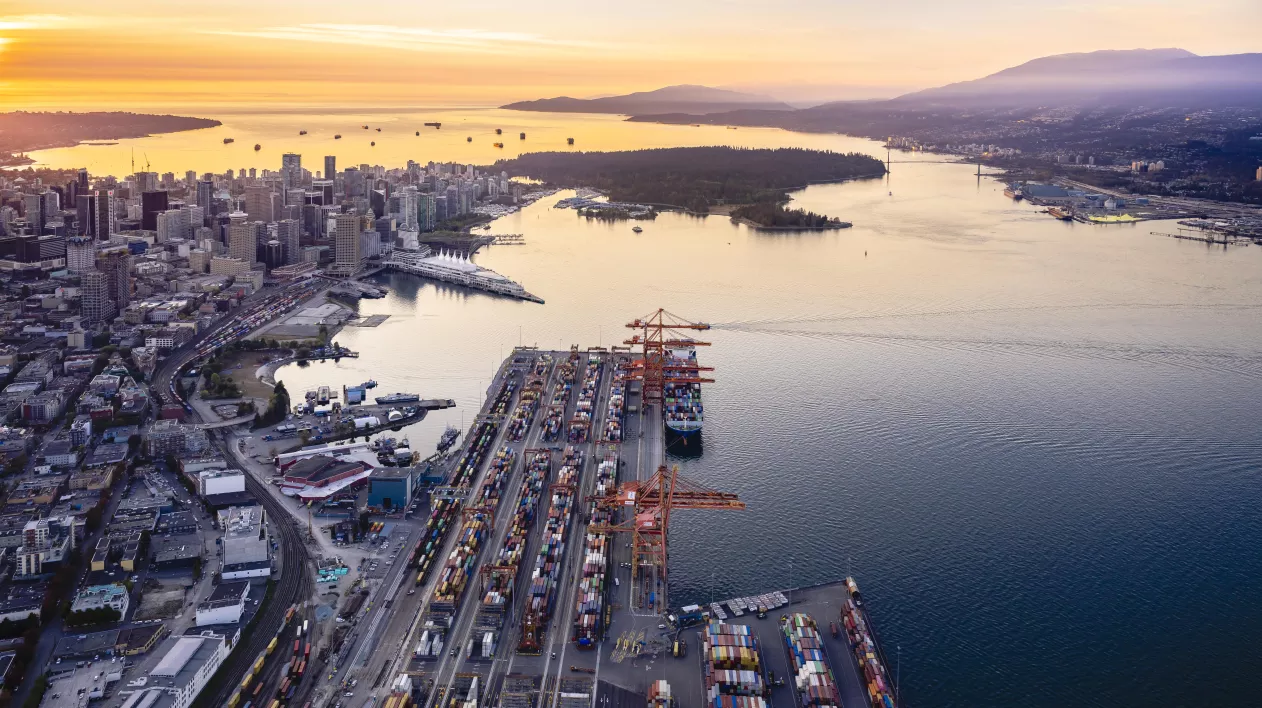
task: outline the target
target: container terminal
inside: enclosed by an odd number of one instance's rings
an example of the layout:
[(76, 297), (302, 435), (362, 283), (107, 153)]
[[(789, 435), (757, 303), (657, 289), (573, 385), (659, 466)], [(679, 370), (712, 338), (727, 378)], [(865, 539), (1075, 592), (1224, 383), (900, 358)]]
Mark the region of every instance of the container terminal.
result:
[(518, 346), (502, 363), (463, 442), (444, 457), (444, 484), (431, 490), (428, 512), (418, 512), (409, 565), (382, 599), (385, 609), (361, 642), (330, 661), (336, 699), (346, 706), (390, 700), (393, 687), (408, 685), (414, 705), (429, 707), (711, 706), (721, 708), (813, 706), (894, 708), (897, 703), (896, 677), (883, 653), (855, 579), (672, 609), (668, 596), (666, 535), (671, 509), (743, 510), (737, 495), (705, 488), (664, 465), (667, 427), (662, 418), (668, 384), (695, 384), (698, 371), (672, 372), (672, 348), (698, 345), (691, 335), (708, 327), (658, 311), (627, 325), (636, 333), (622, 346), (550, 351)]

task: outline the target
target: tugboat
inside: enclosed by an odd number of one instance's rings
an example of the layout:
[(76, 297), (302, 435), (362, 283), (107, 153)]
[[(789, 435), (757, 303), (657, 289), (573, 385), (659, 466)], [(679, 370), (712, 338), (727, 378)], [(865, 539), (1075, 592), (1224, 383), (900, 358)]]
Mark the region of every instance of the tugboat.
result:
[(361, 125), (362, 129), (366, 130), (370, 129), (368, 125)]
[(334, 137), (334, 139), (340, 139), (343, 137), (339, 134), (335, 134)]
[(424, 123), (424, 127), (434, 127), (437, 129), (441, 129), (441, 122), (428, 122)]
[(493, 146), (497, 148), (503, 148), (504, 144), (501, 142), (495, 142), (497, 143), (493, 143)]
[(461, 432), (459, 429), (452, 426), (448, 426), (443, 433), (437, 445), (437, 451), (444, 452), (452, 446), (460, 436)]
[(300, 136), (308, 134), (308, 131), (304, 130), (300, 130), (299, 133)]
[(521, 132), (519, 135), (519, 137), (521, 140), (525, 140), (526, 138), (526, 134), (525, 132)]
[(496, 127), (495, 132), (498, 135), (502, 134), (502, 129)]
[(639, 226), (638, 225), (633, 227), (632, 231), (635, 233), (640, 233), (644, 230)]
[(419, 136), (421, 132), (417, 131), (415, 133), (416, 136)]
[(371, 141), (370, 144), (370, 146), (375, 147), (375, 141)]
[(260, 151), (261, 149), (261, 144), (255, 144), (254, 149), (256, 151)]
[(380, 132), (383, 130), (380, 128), (375, 128), (376, 132)]
[(576, 140), (572, 137), (568, 137), (570, 138), (567, 138), (567, 144), (570, 145), (574, 145), (575, 141)]
[(371, 379), (361, 384), (362, 388), (369, 389), (374, 388), (379, 384), (374, 380)]
[(234, 138), (229, 137), (223, 139), (223, 144), (230, 144), (234, 142)]
[(467, 137), (467, 142), (470, 142), (470, 144), (473, 140), (474, 139), (470, 136), (471, 137)]

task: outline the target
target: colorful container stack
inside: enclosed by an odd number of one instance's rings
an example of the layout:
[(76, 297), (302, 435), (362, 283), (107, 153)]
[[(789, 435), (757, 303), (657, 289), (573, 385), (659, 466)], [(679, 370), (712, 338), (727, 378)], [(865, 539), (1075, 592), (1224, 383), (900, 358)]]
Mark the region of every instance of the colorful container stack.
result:
[(581, 443), (587, 441), (591, 433), (591, 423), (602, 367), (601, 361), (591, 357), (588, 361), (579, 395), (574, 418), (570, 421), (568, 440), (572, 443)]
[[(545, 377), (536, 376), (533, 371), (520, 397), (518, 405), (511, 418), (507, 428), (507, 434), (510, 440), (514, 442), (522, 441), (538, 409), (545, 385)], [(551, 358), (544, 357), (549, 363)]]
[[(584, 539), (584, 560), (579, 584), (573, 638), (579, 647), (585, 649), (593, 648), (600, 637), (604, 626), (604, 603), (612, 540), (605, 532), (589, 530), (594, 526), (606, 525), (611, 520), (609, 511), (598, 506), (594, 500), (589, 505), (590, 524)], [(594, 497), (603, 497), (616, 482), (618, 458), (616, 450), (610, 449), (605, 454), (598, 466)]]
[(847, 597), (841, 611), (841, 618), (856, 659), (861, 671), (872, 706), (876, 708), (895, 708), (892, 683), (890, 682), (886, 668), (880, 659), (880, 652), (860, 605), (862, 601), (857, 586), (853, 578), (847, 578)]
[(623, 433), (623, 422), (626, 386), (625, 379), (626, 369), (621, 361), (615, 365), (608, 403), (603, 440), (612, 443), (618, 443), (622, 441)]
[(494, 564), (506, 568), (512, 568), (511, 572), (493, 575), (485, 589), (482, 603), (484, 609), (493, 606), (502, 608), (511, 600), (514, 583), (527, 543), (529, 531), (533, 524), (539, 500), (550, 473), (550, 451), (534, 451), (528, 455), (528, 465), (522, 482), (521, 491), (510, 525)]
[(781, 627), (793, 665), (795, 686), (798, 692), (800, 705), (824, 708), (839, 708), (841, 703), (835, 680), (827, 661), (823, 639), (813, 618), (803, 613), (793, 613), (782, 618)]
[[(487, 535), (489, 518), (488, 514), (478, 513), (466, 520), (456, 544), (442, 570), (432, 598), (432, 602), (448, 602), (457, 604), (466, 587), (476, 564), (476, 556)], [(515, 455), (511, 448), (503, 447), (495, 456), (484, 480), (470, 506), (474, 508), (486, 507), (494, 510), (498, 504), (501, 489), (511, 470)]]
[[(433, 566), (436, 555), (441, 548), (447, 531), (453, 524), (457, 511), (456, 503), (447, 499), (436, 499), (433, 503), (425, 534), (412, 555), (411, 564), (419, 568), (415, 584), (422, 584), (427, 573)], [(457, 464), (451, 483), (453, 487), (469, 488), (475, 472), (482, 464), (493, 443), (499, 426), (491, 420), (477, 425), (468, 439), (469, 443)]]
[(575, 503), (583, 459), (581, 453), (568, 446), (564, 452), (562, 465), (557, 474), (557, 480), (551, 487), (551, 503), (543, 530), (540, 550), (536, 558), (531, 577), (530, 594), (527, 598), (521, 643), (518, 651), (535, 651), (542, 643), (542, 629), (552, 615), (558, 578), (560, 574), (571, 516)]
[(489, 411), (489, 415), (497, 417), (507, 415), (514, 395), (518, 386), (516, 380), (506, 379), (506, 380)]
[(557, 373), (558, 377), (550, 400), (548, 412), (542, 426), (542, 439), (547, 442), (553, 442), (559, 439), (564, 423), (564, 412), (572, 394), (579, 356), (575, 351), (570, 357), (558, 365)]
[(669, 683), (664, 680), (660, 679), (653, 682), (650, 686), (647, 696), (647, 708), (673, 708), (676, 704)]
[(763, 668), (757, 640), (747, 625), (735, 625), (712, 621), (706, 625), (702, 635), (703, 686), (705, 691), (707, 704), (716, 708), (766, 708), (767, 685), (763, 675)]

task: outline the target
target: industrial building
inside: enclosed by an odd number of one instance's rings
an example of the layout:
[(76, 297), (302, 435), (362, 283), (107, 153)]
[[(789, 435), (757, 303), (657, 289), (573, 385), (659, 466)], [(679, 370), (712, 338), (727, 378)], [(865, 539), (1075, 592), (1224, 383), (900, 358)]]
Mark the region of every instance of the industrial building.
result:
[(402, 509), (411, 501), (419, 484), (419, 475), (423, 472), (421, 468), (380, 467), (371, 471), (368, 481), (368, 507), (385, 511)]

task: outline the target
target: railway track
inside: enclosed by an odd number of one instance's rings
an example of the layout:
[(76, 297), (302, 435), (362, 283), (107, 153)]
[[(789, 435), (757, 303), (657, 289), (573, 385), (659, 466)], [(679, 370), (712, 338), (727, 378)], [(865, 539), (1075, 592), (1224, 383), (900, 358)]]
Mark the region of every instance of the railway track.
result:
[[(282, 553), (281, 579), (276, 583), (271, 597), (246, 636), (242, 638), (216, 674), (222, 682), (214, 694), (204, 693), (198, 698), (196, 708), (226, 705), (233, 692), (239, 687), (246, 673), (280, 629), (287, 609), (305, 599), (307, 593), (304, 589), (312, 586), (309, 554), (298, 530), (289, 514), (251, 474), (245, 474), (247, 489), (262, 505), (277, 530)], [(217, 436), (215, 442), (225, 456), (235, 459), (222, 439)]]

